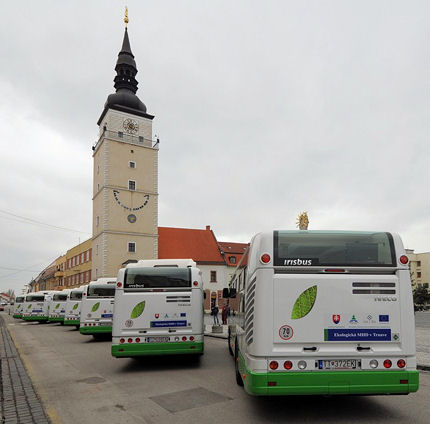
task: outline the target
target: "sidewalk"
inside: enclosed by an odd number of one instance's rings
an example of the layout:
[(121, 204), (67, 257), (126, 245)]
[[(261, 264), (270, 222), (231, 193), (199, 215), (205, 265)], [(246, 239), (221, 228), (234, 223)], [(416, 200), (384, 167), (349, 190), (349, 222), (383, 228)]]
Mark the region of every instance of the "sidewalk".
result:
[(25, 368), (16, 349), (7, 327), (8, 317), (5, 317), (0, 314), (0, 364), (1, 380), (0, 384), (1, 402), (0, 408), (1, 414), (1, 422), (11, 424), (17, 423), (21, 424), (50, 424)]

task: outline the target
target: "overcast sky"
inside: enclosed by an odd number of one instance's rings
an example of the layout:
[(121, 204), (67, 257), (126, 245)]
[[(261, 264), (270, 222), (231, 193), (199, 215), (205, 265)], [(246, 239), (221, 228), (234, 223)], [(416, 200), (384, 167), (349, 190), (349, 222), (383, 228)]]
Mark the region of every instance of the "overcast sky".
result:
[(430, 125), (430, 1), (289, 1), (189, 0), (67, 1), (3, 1), (0, 30), (0, 185), (0, 291), (11, 288), (17, 291), (54, 259), (91, 235), (92, 203), (92, 146), (97, 138), (97, 123), (107, 96), (113, 92), (114, 67), (124, 34), (124, 4), (129, 6), (129, 37), (138, 68), (139, 96), (154, 117), (153, 127), (160, 140), (159, 167), (159, 226), (202, 228), (210, 224), (219, 241), (247, 242), (258, 230), (295, 229), (298, 213), (308, 211), (311, 229), (385, 230), (401, 233), (405, 246), (419, 252), (430, 251), (429, 143)]

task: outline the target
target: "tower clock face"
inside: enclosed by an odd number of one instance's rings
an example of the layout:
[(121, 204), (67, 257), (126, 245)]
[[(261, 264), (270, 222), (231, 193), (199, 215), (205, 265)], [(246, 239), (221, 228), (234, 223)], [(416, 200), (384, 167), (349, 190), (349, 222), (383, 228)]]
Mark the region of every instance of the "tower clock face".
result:
[(138, 123), (134, 120), (130, 118), (128, 118), (123, 121), (123, 127), (126, 132), (130, 134), (135, 134), (137, 133), (139, 128)]

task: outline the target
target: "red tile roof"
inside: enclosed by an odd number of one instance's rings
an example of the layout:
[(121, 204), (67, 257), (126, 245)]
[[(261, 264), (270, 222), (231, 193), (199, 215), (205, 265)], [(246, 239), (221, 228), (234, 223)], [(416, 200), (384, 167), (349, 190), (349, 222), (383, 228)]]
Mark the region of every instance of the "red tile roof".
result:
[(215, 236), (208, 225), (205, 230), (195, 229), (163, 227), (158, 227), (158, 259), (182, 259), (191, 258), (196, 262), (202, 264), (206, 263), (223, 265), (225, 262), (220, 252)]
[[(225, 242), (218, 242), (221, 250), (224, 254), (227, 265), (236, 267), (247, 248), (249, 244), (245, 243)], [(231, 258), (234, 257), (233, 262), (232, 262)]]

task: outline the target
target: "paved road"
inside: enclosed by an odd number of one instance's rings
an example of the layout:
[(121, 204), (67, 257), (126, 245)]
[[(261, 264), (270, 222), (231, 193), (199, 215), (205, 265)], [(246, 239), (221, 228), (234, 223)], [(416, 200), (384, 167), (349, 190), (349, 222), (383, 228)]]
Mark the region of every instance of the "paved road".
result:
[(416, 423), (429, 423), (428, 400), (430, 396), (430, 373), (421, 372), (421, 390), (408, 396), (340, 397), (294, 397), (265, 398), (251, 397), (235, 384), (233, 362), (227, 351), (226, 340), (206, 337), (206, 353), (199, 362), (191, 358), (115, 359), (110, 356), (110, 341), (97, 342), (73, 329), (53, 324), (33, 324), (16, 321), (6, 316), (9, 329), (32, 379), (44, 403), (53, 423), (73, 424), (80, 423), (99, 424), (112, 423), (185, 424), (202, 423), (328, 423), (399, 423), (412, 422)]

